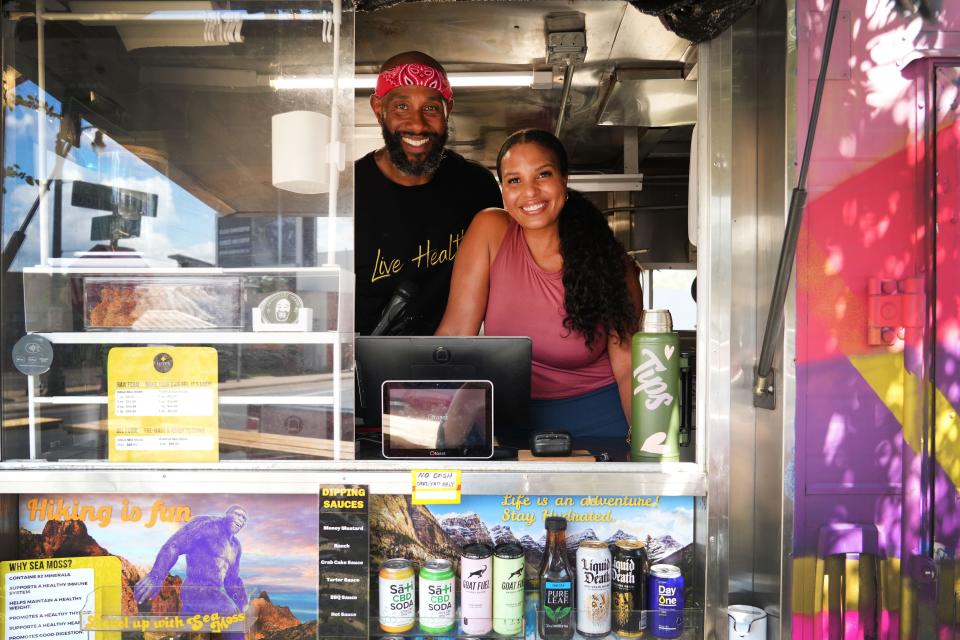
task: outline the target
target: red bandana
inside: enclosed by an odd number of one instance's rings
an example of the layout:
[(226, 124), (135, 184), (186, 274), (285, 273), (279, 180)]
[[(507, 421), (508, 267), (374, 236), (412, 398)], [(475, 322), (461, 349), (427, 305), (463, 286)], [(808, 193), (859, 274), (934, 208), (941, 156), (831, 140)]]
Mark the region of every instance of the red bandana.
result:
[(427, 65), (416, 63), (398, 65), (379, 74), (375, 92), (375, 96), (382, 97), (392, 90), (402, 86), (421, 86), (438, 90), (449, 105), (453, 103), (453, 93), (446, 75), (441, 71)]

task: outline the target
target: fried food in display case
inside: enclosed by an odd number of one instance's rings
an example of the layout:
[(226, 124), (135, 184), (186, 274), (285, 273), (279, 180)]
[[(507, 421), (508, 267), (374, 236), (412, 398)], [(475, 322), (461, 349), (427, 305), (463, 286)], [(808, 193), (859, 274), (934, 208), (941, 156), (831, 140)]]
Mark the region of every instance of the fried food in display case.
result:
[(85, 278), (83, 287), (84, 295), (84, 327), (92, 330), (121, 329), (152, 331), (163, 330), (203, 330), (236, 329), (242, 326), (240, 315), (241, 288), (239, 278), (167, 279), (153, 278), (147, 279)]

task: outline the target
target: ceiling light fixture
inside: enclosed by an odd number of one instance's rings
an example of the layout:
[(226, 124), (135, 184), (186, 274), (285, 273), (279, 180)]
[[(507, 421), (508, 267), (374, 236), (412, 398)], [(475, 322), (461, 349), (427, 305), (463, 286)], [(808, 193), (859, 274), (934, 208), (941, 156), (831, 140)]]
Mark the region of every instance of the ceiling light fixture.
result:
[[(514, 72), (456, 72), (448, 73), (448, 79), (453, 87), (532, 87), (537, 88), (552, 82), (552, 73), (548, 71), (518, 71)], [(332, 78), (320, 76), (282, 76), (270, 79), (269, 83), (272, 88), (280, 90), (293, 89), (332, 89)], [(376, 87), (377, 74), (358, 74), (351, 79), (345, 79), (341, 82), (344, 88), (363, 89), (372, 89)]]

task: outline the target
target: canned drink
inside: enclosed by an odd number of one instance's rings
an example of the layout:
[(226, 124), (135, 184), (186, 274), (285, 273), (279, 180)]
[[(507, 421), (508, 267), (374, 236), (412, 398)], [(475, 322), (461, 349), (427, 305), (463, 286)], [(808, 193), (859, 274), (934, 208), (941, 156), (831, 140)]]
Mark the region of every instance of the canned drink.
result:
[(658, 564), (651, 567), (648, 587), (649, 608), (651, 612), (650, 628), (655, 638), (672, 639), (679, 638), (683, 631), (684, 582), (680, 569), (674, 565)]
[(382, 563), (379, 573), (379, 624), (381, 629), (389, 633), (403, 633), (413, 628), (416, 617), (416, 602), (414, 570), (410, 561), (402, 558), (389, 559)]
[(492, 627), (493, 604), (492, 599), (492, 565), (493, 548), (487, 544), (475, 543), (463, 548), (460, 561), (460, 603), (462, 632), (468, 635), (480, 635), (489, 633)]
[(493, 631), (504, 635), (517, 635), (522, 631), (524, 612), (524, 570), (525, 560), (522, 547), (515, 543), (501, 543), (495, 547), (493, 563)]
[(630, 638), (637, 638), (642, 636), (648, 625), (646, 608), (647, 604), (648, 559), (645, 543), (637, 540), (618, 540), (615, 545), (612, 554), (613, 573), (612, 580), (612, 629), (619, 637)]
[(455, 574), (451, 561), (444, 559), (432, 559), (427, 561), (422, 565), (419, 576), (420, 628), (427, 633), (441, 633), (453, 629), (455, 625)]
[(602, 637), (608, 635), (611, 629), (611, 554), (608, 546), (604, 541), (587, 540), (580, 543), (576, 556), (578, 609), (577, 614), (577, 630), (580, 635), (587, 637)]

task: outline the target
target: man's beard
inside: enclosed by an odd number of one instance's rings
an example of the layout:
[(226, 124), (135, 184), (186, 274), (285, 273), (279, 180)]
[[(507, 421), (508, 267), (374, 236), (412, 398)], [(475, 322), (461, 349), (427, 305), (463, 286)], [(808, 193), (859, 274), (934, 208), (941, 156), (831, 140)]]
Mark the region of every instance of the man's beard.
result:
[(417, 177), (431, 175), (437, 170), (444, 156), (444, 147), (448, 138), (448, 132), (446, 129), (442, 134), (428, 133), (418, 135), (425, 136), (429, 139), (430, 150), (424, 159), (417, 163), (411, 162), (404, 151), (401, 139), (404, 134), (400, 130), (392, 134), (387, 128), (385, 123), (381, 123), (382, 135), (391, 161), (398, 170), (407, 175)]

